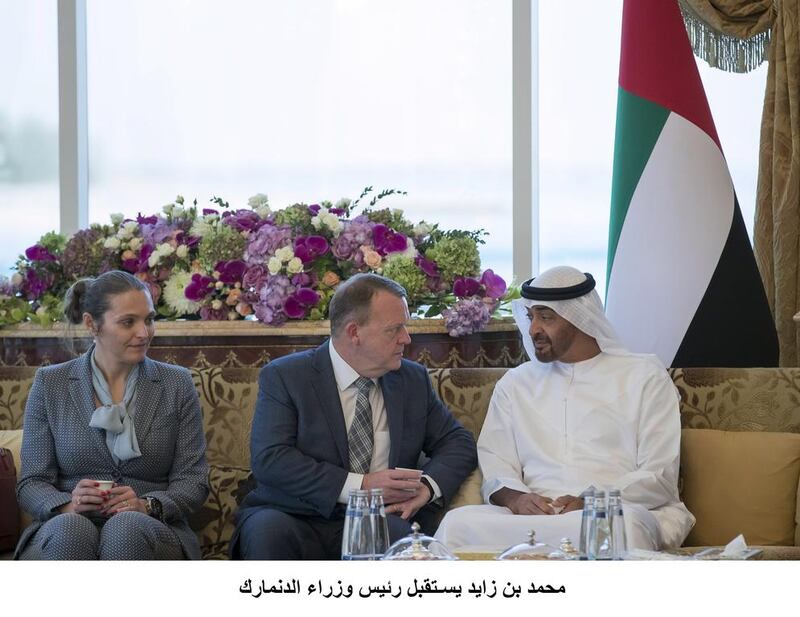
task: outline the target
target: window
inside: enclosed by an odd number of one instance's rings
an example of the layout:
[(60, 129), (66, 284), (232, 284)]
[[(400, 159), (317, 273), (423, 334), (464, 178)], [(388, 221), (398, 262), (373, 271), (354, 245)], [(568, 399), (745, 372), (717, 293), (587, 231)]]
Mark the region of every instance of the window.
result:
[(369, 0), (243, 0), (221, 3), (186, 3), (133, 0), (110, 2), (90, 0), (87, 6), (90, 156), (89, 221), (106, 222), (111, 211), (133, 215), (155, 211), (179, 194), (204, 204), (215, 194), (241, 208), (257, 191), (268, 194), (272, 207), (357, 196), (364, 185), (407, 190), (409, 196), (385, 199), (386, 205), (403, 208), (410, 219), (437, 222), (444, 228), (484, 228), (491, 233), (482, 252), (484, 264), (511, 278), (511, 2), (491, 0)]
[(56, 2), (15, 2), (11, 0), (0, 0), (0, 56), (4, 59), (0, 64), (0, 181), (0, 210), (3, 220), (0, 230), (0, 274), (7, 275), (21, 252), (36, 241), (45, 232), (59, 229), (58, 138), (58, 95)]

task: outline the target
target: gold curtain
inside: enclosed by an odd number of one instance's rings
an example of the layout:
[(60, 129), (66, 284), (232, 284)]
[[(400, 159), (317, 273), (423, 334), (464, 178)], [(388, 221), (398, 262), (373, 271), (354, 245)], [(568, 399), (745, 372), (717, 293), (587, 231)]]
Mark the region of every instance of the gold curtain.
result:
[(782, 0), (776, 3), (776, 17), (772, 29), (772, 40), (768, 56), (769, 66), (762, 120), (754, 238), (755, 255), (775, 319), (779, 338), (781, 366), (798, 366), (800, 343), (797, 324), (792, 319), (800, 307), (799, 297), (800, 285), (800, 30), (800, 0)]
[[(781, 0), (680, 0), (680, 5), (691, 43), (695, 54), (706, 61), (710, 66), (733, 72), (747, 72), (756, 68), (765, 60), (770, 40), (770, 28), (774, 21), (776, 5)], [(791, 3), (797, 0), (784, 0)]]

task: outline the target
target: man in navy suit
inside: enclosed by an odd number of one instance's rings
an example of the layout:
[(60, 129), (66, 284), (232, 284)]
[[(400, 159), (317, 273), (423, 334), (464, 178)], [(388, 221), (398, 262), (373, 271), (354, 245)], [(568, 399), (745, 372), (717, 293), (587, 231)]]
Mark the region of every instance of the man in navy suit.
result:
[[(231, 547), (232, 557), (244, 559), (340, 559), (344, 513), (350, 489), (383, 488), (391, 542), (409, 533), (411, 521), (416, 520), (427, 534), (433, 534), (446, 505), (478, 462), (474, 437), (453, 417), (434, 392), (425, 367), (402, 358), (404, 346), (411, 341), (406, 327), (409, 317), (405, 290), (393, 281), (374, 274), (358, 274), (340, 285), (330, 303), (331, 339), (318, 348), (285, 356), (266, 365), (260, 373), (258, 398), (251, 433), (251, 467), (258, 486), (242, 502)], [(423, 475), (408, 470), (420, 469)]]

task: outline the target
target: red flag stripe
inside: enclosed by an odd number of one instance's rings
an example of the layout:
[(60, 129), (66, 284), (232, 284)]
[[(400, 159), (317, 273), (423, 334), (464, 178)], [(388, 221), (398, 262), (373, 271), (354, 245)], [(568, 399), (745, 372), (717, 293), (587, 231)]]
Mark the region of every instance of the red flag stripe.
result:
[(713, 139), (722, 150), (706, 97), (677, 0), (624, 0), (619, 85), (627, 91), (664, 107), (680, 115), (696, 125)]

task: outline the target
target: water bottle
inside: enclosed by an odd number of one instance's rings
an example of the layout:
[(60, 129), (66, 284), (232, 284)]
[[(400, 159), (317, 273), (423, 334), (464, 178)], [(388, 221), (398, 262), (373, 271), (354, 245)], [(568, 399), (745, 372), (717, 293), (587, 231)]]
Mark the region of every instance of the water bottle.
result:
[(373, 558), (372, 527), (370, 523), (369, 502), (368, 498), (369, 494), (368, 490), (350, 489), (348, 503), (345, 515), (342, 540), (342, 560), (368, 560)]
[(594, 498), (594, 513), (591, 522), (588, 545), (588, 559), (593, 560), (612, 560), (611, 536), (607, 511), (604, 491), (596, 491)]
[(587, 559), (588, 553), (588, 542), (591, 523), (594, 512), (594, 497), (595, 491), (594, 487), (590, 487), (581, 494), (584, 502), (583, 507), (579, 540), (579, 553), (581, 561)]
[(627, 551), (627, 547), (624, 515), (620, 490), (614, 489), (609, 492), (608, 512), (610, 519), (611, 536), (612, 546), (612, 558), (615, 560), (621, 560), (625, 558)]
[(370, 503), (369, 510), (372, 535), (372, 552), (375, 560), (379, 560), (388, 549), (389, 545), (389, 539), (388, 522), (386, 516), (383, 497), (383, 489), (379, 488), (370, 490)]

